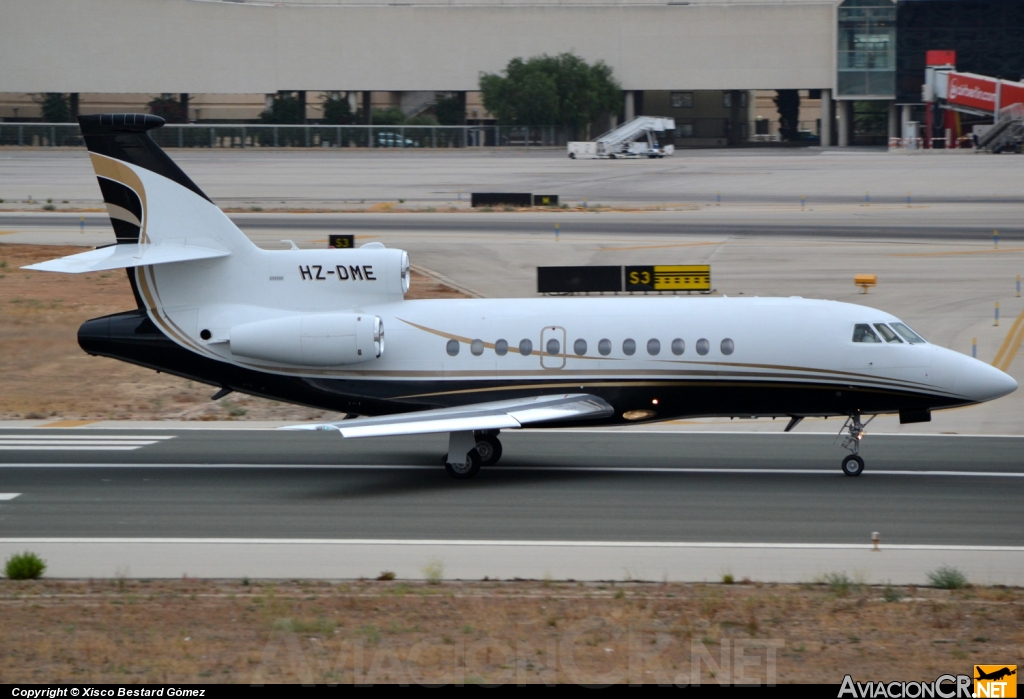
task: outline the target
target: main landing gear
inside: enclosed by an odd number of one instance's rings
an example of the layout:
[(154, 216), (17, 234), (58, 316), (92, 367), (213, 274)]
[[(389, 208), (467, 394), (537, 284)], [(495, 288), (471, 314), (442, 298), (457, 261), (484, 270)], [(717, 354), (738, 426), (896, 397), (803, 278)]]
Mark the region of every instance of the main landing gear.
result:
[(876, 416), (872, 416), (865, 424), (861, 422), (860, 413), (852, 413), (840, 429), (839, 435), (842, 435), (844, 429), (848, 431), (848, 435), (843, 438), (842, 447), (849, 450), (851, 454), (843, 459), (841, 468), (844, 474), (851, 477), (859, 476), (863, 472), (865, 465), (863, 458), (859, 456), (859, 445), (865, 434), (866, 427)]
[(449, 432), (449, 449), (444, 458), (445, 468), (449, 475), (457, 479), (469, 479), (476, 475), (481, 466), (489, 466), (498, 462), (502, 454), (502, 446), (497, 436), (498, 430), (475, 431)]

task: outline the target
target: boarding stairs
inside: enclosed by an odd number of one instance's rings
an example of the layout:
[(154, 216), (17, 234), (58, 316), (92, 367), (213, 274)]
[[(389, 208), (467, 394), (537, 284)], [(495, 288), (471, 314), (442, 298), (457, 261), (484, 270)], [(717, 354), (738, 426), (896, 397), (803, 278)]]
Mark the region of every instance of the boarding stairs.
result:
[(1024, 141), (1024, 104), (1015, 104), (1000, 111), (998, 121), (978, 139), (977, 147), (995, 153), (1011, 150), (1017, 150)]
[(660, 146), (654, 134), (675, 129), (674, 118), (641, 116), (608, 131), (590, 142), (569, 142), (568, 147), (569, 158), (584, 157), (596, 158), (661, 157), (671, 154), (675, 149), (671, 146)]
[(437, 105), (437, 93), (434, 91), (408, 91), (401, 94), (399, 107), (402, 111), (406, 118), (412, 118)]

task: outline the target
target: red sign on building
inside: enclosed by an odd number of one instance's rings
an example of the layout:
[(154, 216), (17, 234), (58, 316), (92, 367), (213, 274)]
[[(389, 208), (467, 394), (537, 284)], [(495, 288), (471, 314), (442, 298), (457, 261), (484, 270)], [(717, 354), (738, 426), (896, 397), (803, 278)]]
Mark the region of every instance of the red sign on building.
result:
[(949, 103), (961, 105), (987, 111), (994, 111), (997, 103), (997, 84), (996, 80), (970, 74), (950, 72), (948, 78), (947, 99)]
[(926, 53), (926, 66), (955, 66), (956, 62), (956, 51), (952, 50), (928, 50)]

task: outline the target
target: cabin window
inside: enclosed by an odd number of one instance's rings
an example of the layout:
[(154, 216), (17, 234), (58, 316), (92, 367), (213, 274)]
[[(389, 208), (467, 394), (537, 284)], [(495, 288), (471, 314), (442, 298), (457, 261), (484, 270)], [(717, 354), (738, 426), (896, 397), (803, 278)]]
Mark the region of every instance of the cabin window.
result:
[(555, 356), (559, 354), (560, 350), (560, 342), (556, 339), (552, 338), (547, 341), (546, 345), (546, 349), (547, 353), (551, 356)]
[(603, 356), (607, 356), (611, 353), (612, 349), (612, 344), (610, 340), (606, 338), (599, 340), (598, 346), (598, 350), (599, 354)]
[(647, 343), (647, 351), (649, 355), (654, 356), (659, 355), (661, 347), (659, 340), (652, 338)]
[(623, 341), (622, 348), (623, 353), (628, 356), (632, 356), (636, 350), (636, 341), (630, 338)]
[(696, 350), (699, 355), (703, 356), (708, 354), (710, 348), (710, 344), (708, 340), (703, 338), (697, 340), (696, 346)]
[(853, 333), (853, 337), (852, 341), (856, 343), (880, 343), (881, 341), (872, 329), (869, 324), (856, 324)]
[(731, 355), (734, 351), (734, 342), (731, 338), (726, 338), (721, 341), (720, 348), (722, 355)]
[(674, 355), (682, 355), (685, 351), (685, 341), (679, 338), (677, 338), (672, 341), (671, 345), (671, 349)]
[(588, 348), (586, 340), (579, 338), (574, 343), (574, 351), (578, 356), (582, 356), (586, 354)]
[(446, 349), (448, 355), (453, 357), (458, 355), (460, 348), (460, 344), (458, 340), (452, 339), (447, 342)]
[(901, 344), (903, 342), (895, 332), (886, 325), (881, 323), (876, 323), (874, 326), (885, 341), (889, 343), (896, 343)]
[(890, 325), (904, 340), (911, 344), (924, 344), (927, 342), (902, 322), (895, 322)]
[(519, 344), (519, 351), (522, 356), (531, 356), (533, 349), (532, 341), (528, 339), (523, 339)]
[(474, 356), (482, 356), (484, 349), (484, 342), (479, 339), (474, 339), (471, 344), (470, 348), (471, 352)]
[(499, 356), (505, 356), (508, 351), (508, 342), (503, 339), (498, 339), (495, 344), (495, 353)]

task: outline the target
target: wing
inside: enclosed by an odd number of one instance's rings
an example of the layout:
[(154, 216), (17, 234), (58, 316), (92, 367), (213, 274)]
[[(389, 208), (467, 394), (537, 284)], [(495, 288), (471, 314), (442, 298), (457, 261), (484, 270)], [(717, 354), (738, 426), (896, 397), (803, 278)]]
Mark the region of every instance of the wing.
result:
[(346, 438), (502, 429), (517, 429), (525, 425), (612, 416), (615, 410), (601, 398), (587, 394), (559, 394), (481, 403), (453, 408), (436, 409), (392, 415), (359, 418), (333, 423), (288, 426), (282, 429), (305, 430), (319, 430), (336, 429)]

